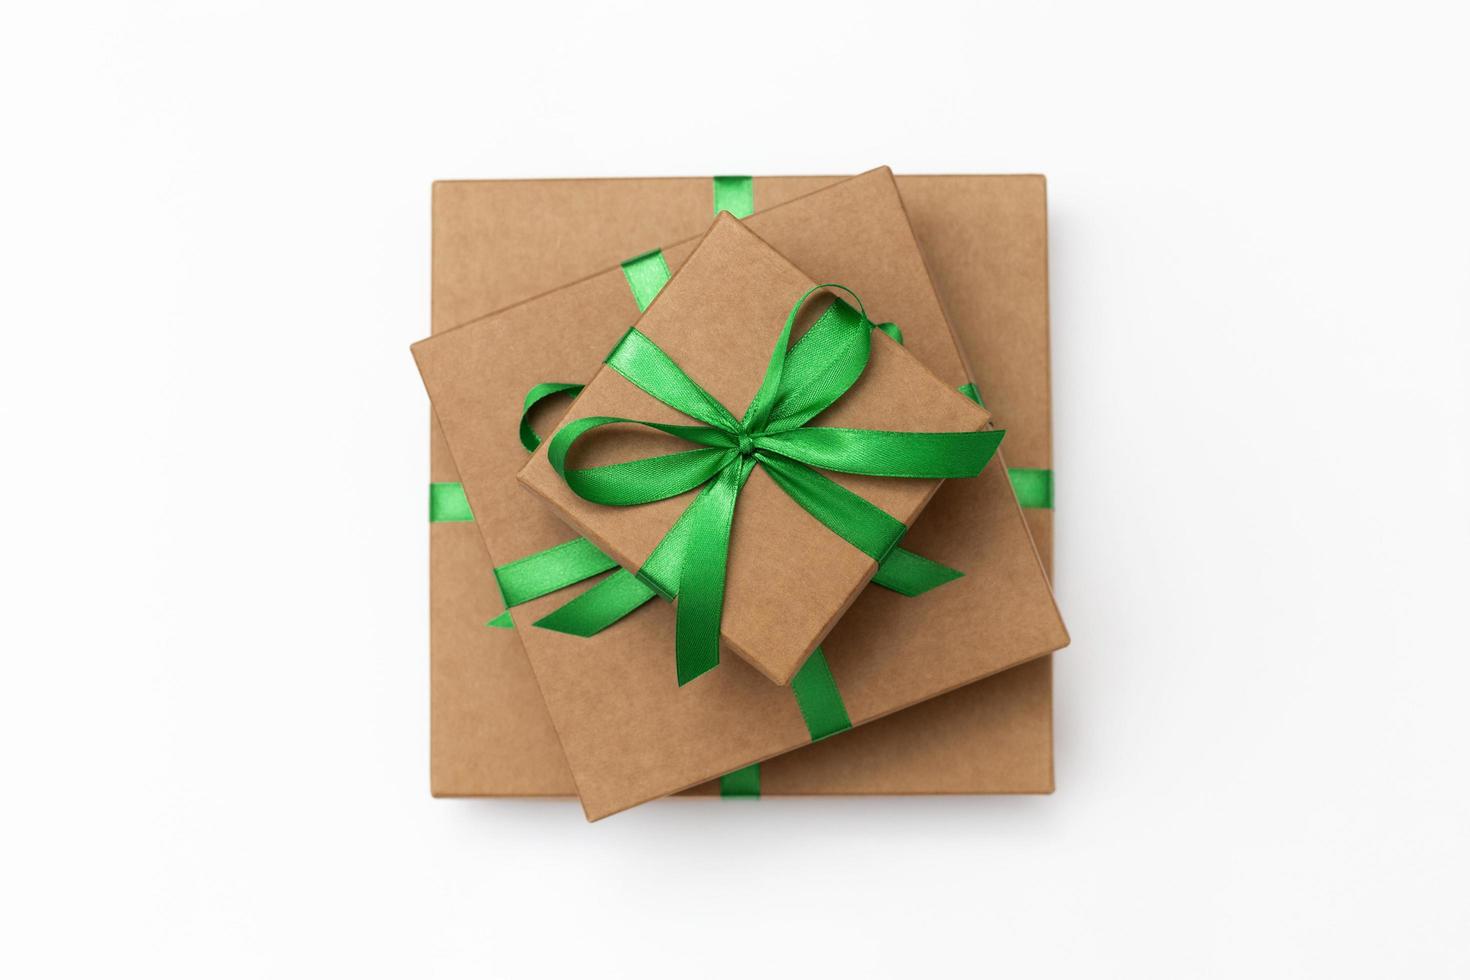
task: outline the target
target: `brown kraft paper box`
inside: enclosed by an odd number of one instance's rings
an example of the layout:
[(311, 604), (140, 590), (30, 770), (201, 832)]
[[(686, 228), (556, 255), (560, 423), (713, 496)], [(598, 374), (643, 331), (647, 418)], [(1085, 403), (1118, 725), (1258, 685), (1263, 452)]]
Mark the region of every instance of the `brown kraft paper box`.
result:
[[(725, 664), (694, 692), (675, 689), (669, 670), (673, 612), (660, 602), (639, 611), (592, 641), (529, 628), (520, 632), (575, 774), (587, 814), (594, 818), (803, 744), (806, 732), (788, 692), (772, 688), (737, 660)], [(994, 465), (976, 480), (951, 481), (945, 488), (974, 486), (978, 504), (934, 520), (934, 505), (907, 541), (920, 553), (965, 571), (967, 577), (912, 601), (872, 587), (832, 634), (827, 658), (855, 725), (1065, 645), (1065, 635), (1003, 471)], [(458, 463), (479, 528), (497, 562), (523, 556), (563, 542), (570, 535), (527, 495), (508, 492), (516, 465), (519, 394), (538, 381), (589, 375), (637, 312), (619, 268), (418, 344), (415, 351), (451, 446), (459, 443)], [(914, 304), (936, 302), (887, 170), (877, 171), (748, 220), (751, 228), (776, 244), (788, 241), (804, 253), (808, 276), (852, 284), (881, 318), (923, 324)], [(963, 364), (947, 331), (911, 336), (907, 346), (951, 385), (965, 381)], [(517, 621), (532, 622), (579, 592), (572, 588), (517, 608)], [(664, 250), (672, 268), (688, 257), (691, 244)], [(540, 329), (556, 343), (516, 343)], [(621, 698), (609, 698), (606, 688), (613, 677)]]
[[(722, 622), (723, 646), (737, 653), (777, 684), (787, 684), (876, 572), (878, 563), (819, 523), (757, 466), (739, 495), (732, 528)], [(817, 286), (728, 214), (721, 214), (689, 259), (634, 326), (738, 419), (760, 386), (777, 337), (792, 305)], [(988, 413), (936, 378), (882, 331), (872, 334), (870, 361), (855, 385), (813, 423), (824, 426), (923, 432), (977, 431), (986, 425)], [(608, 507), (580, 499), (554, 471), (547, 457), (548, 438), (519, 473), (520, 482), (599, 548), (635, 574), (700, 491), (635, 507)], [(690, 426), (696, 421), (655, 399), (608, 366), (600, 368), (557, 426), (590, 416), (611, 416)], [(885, 479), (831, 473), (826, 476), (910, 526), (941, 484), (939, 480)], [(577, 466), (591, 466), (699, 448), (638, 426), (602, 430), (578, 456)], [(832, 299), (814, 296), (802, 312), (807, 323)]]
[[(695, 236), (713, 215), (710, 177), (624, 179), (440, 181), (433, 188), (433, 330), (439, 332), (628, 258), (658, 243)], [(1012, 465), (1049, 475), (1051, 466), (1048, 343), (1045, 180), (1039, 176), (898, 176), (897, 181), (926, 260), (986, 401), (1008, 428), (1005, 451)], [(501, 609), (490, 560), (473, 522), (452, 518), (431, 524), (431, 789), (435, 796), (571, 796), (576, 789), (517, 635), (483, 625)], [(1051, 657), (1044, 657), (815, 745), (771, 759), (761, 766), (760, 794), (770, 796), (815, 794), (1042, 793), (1052, 790)], [(755, 177), (754, 206), (758, 211), (832, 184), (838, 177)], [(435, 420), (431, 419), (431, 481), (455, 487), (460, 479)], [(1047, 569), (1053, 552), (1050, 501), (1024, 512)], [(720, 793), (718, 781), (688, 791), (701, 796)]]

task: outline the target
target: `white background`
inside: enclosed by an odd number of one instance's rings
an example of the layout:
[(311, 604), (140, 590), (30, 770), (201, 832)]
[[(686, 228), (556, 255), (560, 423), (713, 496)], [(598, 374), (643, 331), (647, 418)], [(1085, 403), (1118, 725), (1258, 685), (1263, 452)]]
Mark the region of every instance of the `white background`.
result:
[[(1470, 168), (1465, 5), (986, 3), (544, 3), (494, 4), (15, 4), (0, 20), (0, 428), (0, 611), (0, 972), (10, 976), (1065, 976), (1464, 976), (1470, 973), (1470, 650), (1463, 627), (1470, 545)], [(1044, 172), (1050, 177), (1059, 597), (1075, 640), (1056, 668), (1057, 793), (1053, 797), (658, 803), (589, 827), (573, 802), (432, 801), (427, 793), (426, 400), (406, 346), (428, 331), (429, 185), (434, 178), (860, 171), (881, 162), (906, 172)]]

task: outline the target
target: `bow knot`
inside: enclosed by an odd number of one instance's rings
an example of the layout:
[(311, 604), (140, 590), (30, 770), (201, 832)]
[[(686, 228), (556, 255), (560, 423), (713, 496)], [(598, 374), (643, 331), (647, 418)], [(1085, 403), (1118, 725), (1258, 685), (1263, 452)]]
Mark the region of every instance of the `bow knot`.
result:
[(756, 445), (754, 439), (746, 432), (742, 429), (737, 432), (738, 439), (737, 448), (739, 453), (742, 458), (753, 456), (756, 449)]

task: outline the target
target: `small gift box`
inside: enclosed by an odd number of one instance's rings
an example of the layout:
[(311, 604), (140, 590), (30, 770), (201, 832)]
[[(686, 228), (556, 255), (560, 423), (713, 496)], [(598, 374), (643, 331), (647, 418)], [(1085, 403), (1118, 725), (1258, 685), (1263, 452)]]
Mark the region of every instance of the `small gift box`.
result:
[[(832, 633), (819, 672), (803, 667), (796, 697), (732, 658), (699, 682), (680, 689), (673, 681), (673, 607), (653, 601), (591, 640), (530, 626), (590, 586), (550, 580), (512, 597), (517, 627), (589, 817), (602, 816), (800, 746), (816, 737), (858, 725), (1057, 649), (1067, 641), (1005, 473), (991, 466), (978, 479), (947, 482), (910, 536), (924, 542), (918, 550), (966, 575), (915, 600), (871, 587)], [(524, 451), (520, 427), (525, 393), (544, 381), (585, 381), (638, 314), (638, 296), (624, 270), (615, 268), (419, 343), (414, 349), (480, 532), (500, 573), (559, 548), (579, 549), (564, 526), (514, 482)], [(824, 278), (843, 281), (904, 327), (906, 344), (954, 388), (967, 384), (966, 374), (887, 172), (875, 171), (753, 216), (747, 223), (766, 239), (793, 246)], [(976, 777), (953, 740), (935, 757), (949, 774), (934, 787), (958, 792)], [(692, 243), (663, 250), (668, 266), (677, 269), (693, 249)], [(1008, 684), (1004, 693), (1029, 713), (1034, 696)], [(939, 731), (963, 729), (949, 716), (960, 701), (949, 700)], [(907, 757), (927, 742), (902, 739)], [(825, 776), (813, 785), (836, 788)]]
[[(577, 397), (557, 432), (535, 452), (519, 479), (597, 547), (642, 581), (615, 578), (563, 614), (537, 624), (587, 635), (603, 593), (630, 593), (625, 601), (678, 595), (677, 661), (679, 683), (687, 683), (717, 665), (719, 640), (779, 685), (788, 683), (881, 566), (894, 587), (913, 595), (959, 576), (898, 547), (898, 542), (945, 477), (976, 477), (993, 454), (1002, 433), (984, 431), (989, 413), (933, 375), (840, 295), (818, 315), (817, 286), (735, 219), (723, 213), (684, 265)], [(576, 441), (585, 445), (574, 462), (568, 457)]]

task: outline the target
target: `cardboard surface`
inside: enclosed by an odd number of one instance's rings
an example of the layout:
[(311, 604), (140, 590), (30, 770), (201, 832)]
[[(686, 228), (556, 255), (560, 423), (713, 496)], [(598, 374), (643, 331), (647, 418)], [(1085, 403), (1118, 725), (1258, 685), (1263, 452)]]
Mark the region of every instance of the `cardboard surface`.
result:
[[(450, 181), (435, 183), (433, 205), (433, 329), (438, 332), (580, 278), (660, 243), (696, 235), (713, 214), (709, 177), (621, 179)], [(1011, 465), (1050, 469), (1046, 192), (1040, 176), (898, 176), (904, 204), (952, 324), (964, 345), (986, 403), (1008, 429), (1005, 449)], [(436, 796), (568, 796), (575, 786), (516, 633), (482, 625), (501, 610), (489, 558), (474, 523), (438, 523), (430, 525), (431, 789)], [(834, 738), (763, 763), (761, 794), (1042, 793), (1052, 790), (1051, 657), (1044, 657)], [(755, 204), (758, 211), (834, 183), (839, 177), (756, 177)], [(431, 480), (457, 483), (460, 475), (431, 417)], [(1024, 512), (1044, 563), (1052, 559), (1052, 514), (1048, 508)], [(688, 791), (702, 796), (719, 793), (717, 782)]]
[[(734, 660), (682, 690), (671, 679), (672, 609), (655, 603), (602, 634), (591, 657), (585, 640), (533, 629), (520, 632), (588, 811), (594, 818), (801, 745), (807, 736), (790, 695)], [(832, 633), (825, 649), (854, 725), (868, 721), (1065, 645), (1066, 638), (1004, 472), (994, 465), (976, 480), (950, 481), (909, 537), (917, 551), (966, 571), (967, 577), (914, 601), (871, 587)], [(619, 269), (614, 269), (423, 342), (414, 348), (456, 460), (492, 559), (504, 561), (557, 544), (569, 536), (527, 493), (512, 493), (520, 394), (537, 381), (587, 377), (637, 312)], [(875, 255), (865, 242), (883, 222), (906, 221), (887, 171), (879, 171), (747, 219), (751, 228), (801, 262), (810, 277), (849, 283), (872, 305), (900, 323), (922, 321), (913, 304), (935, 302), (921, 258)], [(938, 368), (944, 357), (920, 357), (951, 385), (967, 380), (951, 338), (937, 337), (911, 340), (909, 350), (949, 351), (949, 378)], [(531, 622), (580, 591), (572, 588), (518, 608), (517, 621)], [(941, 498), (960, 487), (973, 487), (974, 501), (940, 512)], [(665, 248), (670, 267), (678, 268), (692, 246)], [(518, 342), (539, 332), (558, 338), (555, 345)], [(902, 274), (904, 262), (916, 262), (920, 278)], [(836, 214), (844, 218), (841, 235), (826, 224)], [(610, 685), (624, 697), (608, 697)]]
[[(877, 571), (876, 562), (819, 523), (757, 466), (738, 498), (731, 536), (722, 625), (723, 643), (776, 683), (787, 684)], [(777, 338), (792, 305), (816, 285), (729, 214), (723, 214), (635, 326), (738, 419), (758, 390)], [(990, 414), (929, 373), (914, 357), (880, 331), (873, 333), (869, 364), (857, 383), (813, 425), (918, 432), (974, 431), (984, 428)], [(546, 440), (518, 475), (521, 483), (554, 509), (566, 522), (635, 574), (700, 490), (638, 507), (608, 507), (583, 500), (552, 470)], [(632, 384), (615, 370), (603, 364), (556, 427), (590, 416), (610, 416), (686, 425), (693, 421)], [(577, 455), (576, 466), (595, 466), (698, 448), (686, 442), (644, 428), (621, 426), (600, 430)], [(910, 526), (942, 481), (870, 478), (827, 472), (828, 477)], [(905, 326), (912, 333), (948, 333), (936, 306), (933, 323)], [(814, 296), (803, 312), (807, 324), (832, 300)]]

